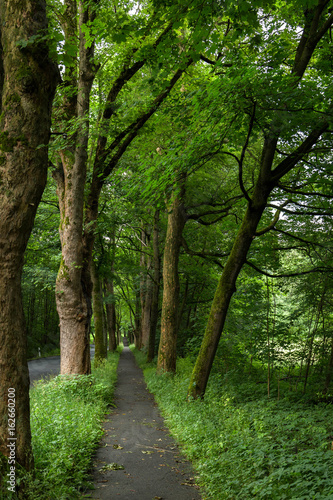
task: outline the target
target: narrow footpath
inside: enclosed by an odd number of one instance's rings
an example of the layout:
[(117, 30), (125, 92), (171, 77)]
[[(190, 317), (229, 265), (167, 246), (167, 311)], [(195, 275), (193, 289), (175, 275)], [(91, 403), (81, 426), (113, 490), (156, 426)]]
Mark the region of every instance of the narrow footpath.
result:
[(153, 397), (147, 390), (142, 371), (136, 364), (134, 356), (128, 347), (124, 347), (118, 366), (118, 379), (115, 395), (115, 401), (116, 408), (108, 415), (104, 426), (105, 434), (94, 459), (94, 465), (92, 473), (95, 489), (84, 497), (103, 500), (200, 500), (201, 496), (195, 484), (195, 480), (191, 466), (180, 454), (176, 444), (166, 428)]

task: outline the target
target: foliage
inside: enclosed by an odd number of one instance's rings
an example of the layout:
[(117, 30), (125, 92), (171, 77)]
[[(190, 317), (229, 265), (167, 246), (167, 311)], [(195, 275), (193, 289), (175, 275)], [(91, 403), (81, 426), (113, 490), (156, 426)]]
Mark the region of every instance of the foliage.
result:
[(59, 215), (54, 183), (50, 177), (41, 202), (38, 209), (33, 230), (25, 254), (25, 260), (22, 279), (22, 290), (23, 302), (28, 338), (28, 358), (37, 357), (40, 352), (42, 356), (49, 355), (59, 347), (59, 320), (56, 309), (55, 298), (55, 282), (60, 262), (60, 245), (58, 231)]
[(32, 442), (35, 459), (35, 469), (34, 476), (26, 478), (27, 486), (26, 498), (35, 500), (42, 499), (55, 500), (80, 498), (80, 490), (89, 486), (88, 471), (93, 453), (103, 433), (101, 422), (109, 407), (112, 403), (119, 353), (117, 352), (109, 355), (108, 359), (98, 369), (94, 370), (92, 375), (64, 376), (58, 376), (48, 381), (38, 381), (30, 393), (31, 397), (31, 416)]
[[(323, 403), (315, 404), (301, 400), (295, 401), (287, 397), (282, 400), (268, 399), (263, 389), (241, 373), (230, 378), (228, 383), (217, 372), (212, 376), (204, 401), (198, 400), (185, 401), (192, 366), (188, 359), (179, 359), (176, 376), (156, 375), (154, 367), (146, 365), (143, 370), (149, 390), (154, 394), (170, 429), (188, 457), (193, 461), (205, 493), (210, 500), (226, 500), (259, 498), (268, 500), (293, 499), (328, 499), (333, 495), (332, 406)], [(143, 356), (136, 352), (138, 360), (143, 367)]]

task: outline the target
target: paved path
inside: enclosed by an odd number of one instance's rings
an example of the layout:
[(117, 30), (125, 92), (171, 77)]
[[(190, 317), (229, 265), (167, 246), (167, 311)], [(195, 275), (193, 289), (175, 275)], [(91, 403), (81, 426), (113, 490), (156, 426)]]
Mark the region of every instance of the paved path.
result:
[(60, 370), (60, 356), (51, 356), (53, 357), (41, 358), (37, 359), (28, 362), (29, 373), (30, 379), (30, 385), (33, 385), (33, 382), (49, 376), (54, 376), (59, 374)]
[(182, 458), (176, 444), (169, 434), (152, 395), (147, 391), (142, 372), (136, 365), (134, 357), (129, 348), (125, 347), (121, 355), (118, 367), (118, 379), (115, 395), (116, 409), (109, 414), (104, 425), (105, 435), (95, 456), (92, 474), (96, 489), (92, 493), (86, 494), (86, 498), (105, 500), (200, 500), (201, 496), (195, 485), (190, 464)]
[[(59, 374), (60, 370), (60, 356), (53, 356), (51, 357), (41, 358), (29, 361), (28, 362), (29, 373), (30, 379), (30, 384), (32, 387), (33, 382), (49, 376), (55, 376)], [(95, 352), (95, 346), (91, 344), (90, 349), (90, 354), (92, 360)]]

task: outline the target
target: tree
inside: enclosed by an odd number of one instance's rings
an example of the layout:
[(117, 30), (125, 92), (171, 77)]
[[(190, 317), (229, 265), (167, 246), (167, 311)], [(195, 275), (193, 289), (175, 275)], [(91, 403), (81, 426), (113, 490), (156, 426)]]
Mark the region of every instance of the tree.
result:
[[(331, 108), (327, 106), (322, 113), (316, 113), (316, 106), (314, 102), (311, 123), (307, 122), (303, 128), (292, 119), (288, 98), (291, 93), (298, 100), (294, 102), (301, 117), (307, 97), (307, 83), (311, 85), (311, 71), (306, 72), (310, 63), (315, 64), (316, 60), (320, 73), (321, 49), (325, 53), (325, 43), (323, 39), (333, 22), (333, 16), (328, 9), (328, 2), (321, 2), (305, 10), (301, 36), (296, 47), (294, 61), (291, 55), (288, 61), (292, 68), (291, 73), (286, 72), (284, 91), (278, 95), (269, 119), (267, 113), (263, 121), (257, 108), (257, 100), (259, 96), (254, 93), (247, 103), (246, 113), (250, 115), (248, 128), (240, 157), (235, 157), (238, 164), (240, 188), (247, 202), (247, 207), (233, 244), (232, 250), (226, 263), (216, 291), (202, 344), (190, 382), (189, 395), (196, 397), (203, 397), (228, 310), (231, 299), (236, 289), (236, 280), (247, 258), (248, 253), (254, 239), (274, 227), (276, 218), (268, 227), (258, 231), (258, 226), (272, 192), (281, 184), (281, 180), (298, 167), (298, 175), (306, 158), (310, 158), (316, 145), (325, 143), (325, 133), (329, 132)], [(246, 189), (243, 182), (243, 171), (245, 154), (250, 140), (256, 133), (256, 124), (261, 121), (263, 137), (263, 146), (257, 175), (253, 187)], [(280, 152), (289, 134), (290, 139), (288, 151)], [(278, 74), (280, 71), (280, 61), (276, 61)], [(323, 45), (315, 52), (320, 41)]]
[[(23, 3), (4, 0), (0, 6), (1, 44), (0, 83), (1, 99), (0, 172), (1, 177), (0, 192), (0, 306), (1, 321), (0, 334), (0, 452), (2, 456), (9, 456), (8, 439), (9, 424), (8, 389), (13, 388), (15, 395), (15, 460), (24, 468), (29, 469), (33, 466), (29, 414), (29, 378), (26, 353), (27, 349), (26, 331), (22, 305), (21, 288), (21, 279), (24, 254), (33, 225), (35, 214), (45, 186), (47, 173), (47, 146), (50, 134), (51, 106), (59, 76), (56, 66), (49, 58), (47, 39), (48, 29), (44, 1), (27, 0)], [(4, 478), (4, 461), (1, 459), (1, 477)]]
[[(90, 270), (100, 195), (106, 180), (138, 133), (167, 97), (192, 61), (191, 56), (184, 50), (179, 51), (179, 33), (173, 29), (174, 23), (179, 23), (179, 14), (185, 16), (189, 6), (176, 10), (170, 7), (159, 17), (155, 9), (148, 5), (146, 10), (138, 6), (137, 16), (130, 13), (130, 8), (127, 4), (121, 5), (121, 14), (110, 15), (110, 9), (106, 9), (106, 23), (99, 18), (95, 24), (95, 6), (82, 3), (79, 25), (80, 41), (79, 56), (77, 60), (76, 33), (76, 3), (68, 0), (59, 14), (64, 33), (67, 58), (63, 90), (63, 103), (61, 107), (61, 119), (58, 123), (69, 136), (60, 150), (61, 161), (54, 173), (57, 182), (61, 215), (60, 233), (63, 251), (62, 261), (57, 280), (57, 305), (60, 319), (62, 362), (61, 372), (76, 373), (87, 373), (89, 369), (87, 338), (91, 314), (90, 306), (92, 289)], [(100, 28), (103, 33), (103, 41), (108, 43), (107, 35), (112, 26), (112, 43), (121, 41), (115, 53), (115, 61), (111, 60), (113, 84), (109, 84), (110, 78), (106, 78), (108, 88), (103, 89), (106, 94), (97, 113), (96, 138), (91, 141), (90, 159), (94, 158), (92, 170), (89, 174), (88, 193), (83, 217), (83, 202), (88, 158), (87, 153), (90, 118), (88, 114), (91, 86), (97, 70), (93, 58), (95, 36)], [(124, 120), (119, 120), (117, 110), (121, 105), (119, 95), (136, 77), (143, 66), (150, 65), (158, 69), (162, 59), (165, 66), (153, 91), (134, 107), (135, 113), (129, 113), (126, 106)], [(131, 29), (135, 35), (123, 48), (122, 44)], [(76, 118), (76, 127), (74, 131), (66, 126), (66, 122), (72, 124)], [(78, 70), (78, 88), (75, 87)], [(164, 50), (171, 56), (161, 55)], [(81, 99), (83, 91), (86, 99)], [(171, 39), (171, 48), (167, 45)]]
[[(90, 359), (89, 336), (91, 316), (91, 300), (92, 286), (90, 275), (85, 280), (83, 274), (84, 260), (82, 240), (83, 224), (84, 198), (88, 153), (90, 93), (97, 68), (94, 62), (94, 42), (87, 40), (87, 25), (93, 23), (96, 16), (97, 0), (89, 5), (82, 1), (79, 2), (79, 16), (78, 27), (76, 26), (77, 12), (76, 1), (69, 0), (65, 1), (65, 10), (61, 17), (65, 37), (73, 55), (67, 65), (64, 80), (64, 95), (61, 107), (62, 129), (69, 134), (68, 140), (60, 152), (61, 161), (53, 172), (57, 183), (57, 190), (61, 217), (59, 230), (62, 249), (62, 258), (56, 282), (56, 295), (60, 326), (61, 374), (90, 374)], [(66, 127), (66, 121), (77, 121), (74, 132)], [(76, 39), (79, 35), (78, 62), (76, 54)]]
[(161, 334), (159, 346), (157, 371), (175, 372), (176, 368), (176, 360), (177, 352), (176, 347), (178, 324), (177, 325), (178, 313), (179, 285), (178, 266), (179, 256), (182, 240), (182, 235), (186, 219), (184, 204), (183, 200), (185, 192), (185, 183), (186, 177), (183, 176), (178, 183), (167, 204), (168, 212), (168, 221), (167, 230), (164, 248), (163, 269), (163, 299), (161, 323)]

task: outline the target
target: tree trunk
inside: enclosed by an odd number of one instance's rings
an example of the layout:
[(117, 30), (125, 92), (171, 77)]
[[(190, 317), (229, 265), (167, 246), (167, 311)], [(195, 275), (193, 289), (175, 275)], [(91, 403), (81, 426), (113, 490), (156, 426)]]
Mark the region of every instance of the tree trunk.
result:
[(310, 372), (311, 362), (313, 362), (312, 356), (313, 352), (313, 346), (315, 337), (317, 332), (320, 319), (320, 315), (322, 314), (323, 303), (326, 291), (326, 285), (324, 285), (324, 286), (320, 300), (318, 304), (317, 312), (314, 327), (312, 332), (310, 336), (309, 343), (308, 354), (306, 362), (306, 368), (303, 389), (303, 394), (305, 394), (309, 375)]
[[(0, 90), (1, 94), (0, 151), (0, 415), (0, 486), (4, 484), (5, 471), (10, 453), (15, 461), (28, 470), (33, 466), (31, 443), (29, 399), (29, 375), (27, 361), (27, 336), (22, 304), (21, 281), (24, 253), (32, 229), (37, 208), (46, 183), (48, 158), (47, 145), (49, 141), (51, 106), (59, 76), (57, 69), (48, 57), (48, 49), (46, 43), (40, 39), (24, 47), (20, 42), (26, 42), (33, 36), (47, 33), (47, 22), (45, 8), (45, 2), (28, 0), (22, 3), (4, 0), (0, 4)], [(15, 420), (10, 420), (9, 405), (13, 408), (13, 402), (9, 401), (9, 388), (15, 399)]]
[(332, 337), (331, 349), (330, 353), (330, 357), (327, 369), (327, 371), (324, 388), (323, 390), (323, 394), (327, 394), (330, 384), (333, 372), (333, 339)]
[(159, 210), (156, 210), (154, 217), (153, 236), (153, 264), (154, 270), (153, 287), (152, 294), (151, 317), (150, 332), (147, 357), (147, 362), (151, 362), (153, 360), (155, 352), (155, 342), (157, 326), (158, 316), (159, 297), (160, 281), (160, 266), (159, 243)]
[(107, 346), (104, 338), (103, 317), (103, 305), (100, 280), (95, 262), (92, 262), (91, 269), (91, 273), (93, 285), (93, 311), (95, 331), (95, 346), (94, 367), (98, 366), (103, 359), (106, 359), (107, 355)]
[(139, 287), (136, 291), (135, 300), (135, 314), (134, 318), (135, 324), (135, 332), (134, 330), (135, 344), (136, 348), (140, 350), (142, 346), (142, 337), (141, 320), (141, 316), (140, 291)]
[(144, 291), (144, 306), (142, 312), (142, 347), (148, 347), (151, 329), (151, 312), (153, 300), (153, 286), (152, 279), (150, 275), (151, 269), (151, 256), (147, 256), (146, 267), (146, 277)]
[(140, 266), (140, 304), (141, 318), (140, 322), (141, 328), (140, 339), (140, 350), (144, 346), (144, 342), (143, 333), (144, 326), (143, 323), (145, 320), (144, 315), (145, 311), (146, 289), (146, 284), (147, 280), (146, 273), (146, 257), (145, 253), (147, 245), (147, 239), (145, 230), (143, 228), (143, 224), (142, 222), (141, 237), (141, 243)]
[(270, 397), (270, 393), (271, 373), (271, 369), (270, 348), (271, 350), (270, 341), (270, 293), (268, 277), (266, 277), (266, 282), (267, 302), (266, 321), (267, 343), (267, 350), (268, 354), (267, 365), (267, 395), (269, 399)]
[(203, 397), (205, 392), (209, 376), (215, 355), (224, 325), (230, 301), (236, 289), (236, 281), (239, 274), (246, 259), (247, 254), (255, 235), (258, 224), (267, 202), (268, 196), (271, 188), (265, 187), (258, 181), (252, 203), (249, 203), (240, 228), (235, 239), (233, 247), (225, 266), (216, 290), (202, 343), (191, 378), (188, 395), (195, 398)]
[(112, 279), (105, 279), (105, 289), (107, 297), (106, 304), (107, 325), (109, 345), (109, 352), (113, 352), (117, 349), (116, 332), (116, 311), (114, 299), (114, 292), (113, 283)]
[[(57, 182), (57, 190), (59, 201), (61, 219), (59, 231), (62, 248), (62, 259), (56, 282), (56, 296), (60, 325), (61, 374), (90, 374), (90, 359), (89, 338), (91, 315), (91, 281), (86, 266), (83, 273), (84, 263), (82, 238), (83, 224), (84, 190), (85, 186), (89, 125), (89, 97), (96, 70), (92, 62), (94, 50), (94, 45), (86, 47), (86, 39), (82, 30), (83, 26), (94, 18), (94, 13), (90, 14), (89, 10), (84, 8), (83, 2), (79, 2), (79, 57), (79, 70), (77, 104), (75, 113), (78, 123), (75, 146), (61, 152), (62, 167), (55, 175)], [(63, 107), (68, 111), (67, 102)], [(72, 12), (74, 19), (77, 12)]]
[(163, 297), (161, 323), (161, 333), (158, 356), (157, 372), (163, 371), (174, 373), (176, 370), (176, 363), (177, 351), (176, 347), (177, 337), (177, 329), (178, 309), (179, 287), (178, 264), (183, 231), (186, 220), (186, 215), (183, 203), (183, 199), (185, 191), (185, 179), (182, 178), (179, 193), (173, 193), (168, 208), (168, 221), (164, 252), (163, 271)]

